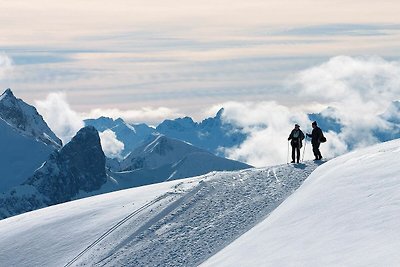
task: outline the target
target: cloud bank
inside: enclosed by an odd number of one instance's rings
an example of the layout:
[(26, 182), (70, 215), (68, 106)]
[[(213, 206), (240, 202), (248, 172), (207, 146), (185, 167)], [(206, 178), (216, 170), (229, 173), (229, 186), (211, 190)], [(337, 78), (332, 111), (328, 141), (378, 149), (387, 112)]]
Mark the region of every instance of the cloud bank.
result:
[[(378, 142), (376, 135), (377, 130), (390, 132), (394, 130), (394, 125), (388, 122), (381, 116), (394, 100), (400, 100), (400, 63), (387, 61), (379, 57), (359, 57), (337, 56), (324, 63), (297, 73), (289, 78), (284, 91), (292, 98), (297, 99), (299, 105), (290, 107), (274, 102), (251, 102), (245, 103), (231, 102), (220, 104), (225, 107), (224, 119), (243, 127), (249, 138), (238, 147), (225, 150), (227, 157), (244, 161), (257, 166), (284, 163), (287, 159), (287, 138), (295, 122), (299, 123), (306, 132), (311, 132), (311, 122), (307, 116), (307, 111), (321, 112), (321, 107), (327, 108), (320, 114), (326, 118), (331, 118), (338, 121), (343, 126), (339, 133), (331, 131), (325, 132), (328, 142), (322, 145), (322, 154), (326, 157), (333, 157), (344, 153), (350, 149), (361, 148)], [(304, 159), (312, 159), (311, 148), (309, 143)]]
[(77, 112), (71, 109), (71, 108), (67, 101), (66, 94), (64, 93), (50, 93), (45, 100), (35, 101), (36, 106), (39, 112), (52, 130), (63, 142), (65, 144), (70, 141), (75, 134), (84, 126), (84, 122)]
[[(359, 57), (337, 56), (319, 65), (301, 71), (289, 77), (282, 91), (288, 98), (295, 99), (298, 104), (290, 106), (274, 101), (225, 102), (211, 108), (214, 111), (224, 106), (223, 119), (242, 128), (249, 137), (239, 146), (224, 150), (226, 157), (246, 162), (255, 166), (263, 166), (284, 163), (288, 160), (288, 143), (287, 138), (295, 123), (299, 123), (304, 132), (311, 132), (311, 122), (307, 113), (318, 113), (323, 120), (337, 121), (341, 126), (340, 130), (334, 130), (328, 125), (323, 128), (328, 141), (320, 147), (323, 155), (328, 158), (342, 154), (350, 150), (364, 147), (378, 142), (377, 131), (390, 133), (396, 130), (396, 125), (390, 122), (388, 118), (398, 117), (399, 109), (388, 109), (394, 100), (400, 100), (400, 63), (395, 61), (388, 61), (378, 57)], [(80, 115), (72, 110), (66, 101), (65, 94), (49, 94), (46, 100), (37, 102), (38, 109), (42, 113), (49, 125), (64, 142), (68, 141), (83, 125), (82, 117), (91, 118), (106, 116), (116, 118), (120, 117), (129, 122), (152, 122), (156, 124), (167, 118), (174, 118), (182, 116), (179, 110), (162, 107), (158, 108), (143, 108), (136, 110), (102, 109), (95, 109), (86, 114)], [(104, 151), (110, 157), (119, 157), (124, 147), (112, 131), (107, 131), (100, 134)], [(314, 159), (309, 141), (305, 147), (305, 160)]]

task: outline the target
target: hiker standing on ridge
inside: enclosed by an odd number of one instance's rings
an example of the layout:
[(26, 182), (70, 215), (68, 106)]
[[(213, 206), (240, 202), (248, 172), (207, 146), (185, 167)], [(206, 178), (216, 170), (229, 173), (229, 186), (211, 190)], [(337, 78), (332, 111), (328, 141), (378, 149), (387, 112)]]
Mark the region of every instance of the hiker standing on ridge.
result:
[(297, 163), (299, 163), (300, 157), (300, 149), (302, 146), (302, 141), (305, 137), (303, 132), (300, 130), (300, 126), (297, 124), (295, 124), (295, 127), (290, 134), (288, 138), (288, 141), (291, 140), (292, 152), (292, 163), (296, 162), (295, 161), (295, 154), (297, 154)]
[(323, 135), (323, 133), (321, 129), (317, 126), (317, 122), (315, 121), (313, 122), (312, 123), (312, 127), (313, 129), (311, 134), (307, 133), (307, 137), (311, 137), (311, 141), (315, 158), (314, 160), (320, 160), (323, 158), (319, 149), (321, 141), (326, 140)]

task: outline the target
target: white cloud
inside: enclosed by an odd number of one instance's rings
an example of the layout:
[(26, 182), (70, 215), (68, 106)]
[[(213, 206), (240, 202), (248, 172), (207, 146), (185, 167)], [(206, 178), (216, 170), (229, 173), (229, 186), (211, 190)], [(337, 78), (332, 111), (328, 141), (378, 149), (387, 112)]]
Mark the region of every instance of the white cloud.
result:
[(142, 122), (153, 124), (157, 124), (164, 120), (168, 118), (175, 118), (183, 115), (177, 111), (179, 110), (165, 107), (152, 108), (150, 107), (144, 107), (136, 110), (131, 110), (109, 109), (94, 109), (87, 113), (81, 115), (85, 118), (97, 118), (103, 116), (110, 117), (115, 119), (120, 118), (129, 123)]
[(101, 141), (102, 148), (106, 156), (112, 158), (121, 158), (121, 152), (123, 151), (124, 147), (124, 143), (118, 140), (115, 133), (111, 130), (106, 130), (104, 131), (99, 133), (99, 134)]
[(13, 60), (8, 56), (4, 53), (0, 53), (0, 79), (3, 79), (8, 72), (10, 72), (13, 68)]
[(310, 123), (305, 113), (299, 112), (274, 102), (249, 102), (243, 103), (233, 102), (223, 103), (224, 108), (223, 119), (240, 126), (244, 128), (244, 130), (249, 136), (243, 144), (236, 148), (232, 148), (225, 150), (226, 155), (231, 158), (244, 161), (255, 166), (262, 166), (286, 162), (287, 150), (288, 143), (287, 139), (296, 122), (305, 128)]
[(379, 116), (389, 107), (392, 101), (400, 99), (400, 66), (399, 62), (390, 62), (378, 57), (358, 57), (338, 56), (321, 65), (303, 71), (295, 75), (292, 80), (294, 81), (291, 86), (292, 92), (296, 92), (299, 101), (311, 101), (326, 105), (334, 108), (331, 117), (340, 118), (341, 122), (344, 126), (342, 133), (342, 139), (348, 142), (357, 143), (361, 146), (375, 143), (376, 139), (373, 135), (372, 129), (383, 129), (390, 130), (390, 125)]
[[(246, 103), (230, 102), (221, 105), (225, 107), (224, 119), (242, 126), (250, 137), (239, 147), (229, 149), (225, 151), (228, 157), (244, 161), (257, 166), (281, 163), (286, 162), (287, 152), (287, 138), (295, 122), (299, 123), (303, 130), (311, 131), (310, 122), (306, 114), (311, 110), (307, 106), (315, 108), (311, 112), (321, 112), (320, 107), (333, 107), (321, 113), (325, 116), (339, 119), (343, 127), (339, 134), (330, 131), (325, 134), (329, 142), (321, 145), (322, 154), (326, 157), (332, 157), (345, 153), (350, 148), (364, 147), (379, 142), (373, 132), (377, 129), (391, 131), (392, 126), (380, 116), (390, 105), (392, 101), (400, 99), (400, 64), (396, 62), (390, 62), (378, 57), (357, 57), (340, 56), (332, 58), (327, 62), (300, 72), (290, 77), (286, 93), (292, 98), (296, 99), (300, 105), (289, 107), (273, 102), (250, 102)], [(305, 159), (312, 159), (311, 147), (308, 142)]]
[(83, 127), (84, 127), (84, 123), (81, 117), (74, 111), (70, 107), (67, 101), (65, 93), (50, 93), (45, 100), (39, 101), (40, 100), (35, 101), (36, 106), (39, 112), (52, 130), (63, 142), (65, 144), (70, 141), (75, 134)]

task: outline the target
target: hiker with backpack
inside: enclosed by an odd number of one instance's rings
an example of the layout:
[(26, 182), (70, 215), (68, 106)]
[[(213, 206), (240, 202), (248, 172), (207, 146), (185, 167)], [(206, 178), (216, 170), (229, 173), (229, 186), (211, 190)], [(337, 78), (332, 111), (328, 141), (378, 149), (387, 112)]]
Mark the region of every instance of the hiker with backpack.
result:
[(312, 127), (313, 129), (311, 134), (307, 133), (306, 135), (311, 138), (312, 148), (313, 146), (313, 151), (315, 158), (314, 160), (320, 160), (323, 158), (319, 149), (321, 142), (326, 142), (326, 138), (324, 136), (322, 131), (318, 126), (316, 121), (313, 122), (312, 123)]
[(302, 141), (305, 137), (303, 132), (300, 130), (300, 126), (297, 124), (295, 124), (295, 127), (291, 132), (288, 138), (288, 141), (291, 140), (290, 145), (291, 143), (292, 149), (292, 162), (290, 163), (295, 163), (295, 154), (297, 154), (297, 163), (299, 163), (300, 157), (300, 149), (302, 146)]

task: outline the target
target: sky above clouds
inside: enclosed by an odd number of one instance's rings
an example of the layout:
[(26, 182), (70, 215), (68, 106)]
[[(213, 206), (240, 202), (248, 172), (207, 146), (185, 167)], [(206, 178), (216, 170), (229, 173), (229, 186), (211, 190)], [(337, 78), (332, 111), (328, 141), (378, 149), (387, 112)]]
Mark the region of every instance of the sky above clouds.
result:
[[(164, 119), (188, 115), (200, 120), (225, 106), (228, 120), (238, 120), (248, 128), (255, 140), (271, 135), (272, 129), (256, 131), (248, 121), (256, 120), (271, 125), (286, 133), (294, 121), (307, 123), (303, 116), (307, 112), (319, 112), (330, 106), (342, 108), (341, 113), (350, 127), (355, 122), (360, 129), (368, 128), (365, 124), (385, 126), (378, 119), (370, 119), (383, 110), (387, 102), (399, 99), (396, 76), (398, 72), (400, 34), (399, 1), (391, 0), (376, 1), (310, 0), (256, 0), (242, 1), (236, 0), (198, 1), (156, 0), (142, 1), (114, 0), (84, 1), (19, 0), (15, 1), (0, 1), (0, 23), (7, 27), (0, 27), (0, 88), (12, 88), (16, 95), (31, 103), (42, 103), (41, 110), (51, 115), (60, 101), (82, 117), (97, 117), (101, 115), (123, 118), (130, 122), (156, 124)], [(229, 151), (233, 158), (254, 157), (265, 163), (265, 156), (255, 156), (256, 143), (247, 143), (239, 150)], [(67, 132), (81, 125), (72, 121), (68, 130), (56, 125), (67, 141), (71, 134)], [(342, 137), (334, 137), (337, 151), (346, 150)], [(262, 116), (264, 112), (281, 116), (284, 120), (276, 124), (272, 115), (268, 117)], [(346, 116), (355, 113), (369, 115), (360, 121), (356, 116)], [(380, 94), (385, 96), (379, 102), (375, 101)], [(279, 153), (271, 148), (269, 155)], [(374, 142), (366, 133), (366, 141)]]
[(117, 109), (121, 111), (170, 108), (169, 114), (188, 114), (200, 120), (209, 106), (227, 101), (277, 101), (288, 106), (297, 102), (282, 93), (282, 84), (291, 74), (324, 62), (337, 55), (376, 55), (389, 59), (396, 59), (399, 53), (400, 23), (397, 12), (400, 8), (400, 1), (341, 1), (311, 0), (291, 1), (287, 0), (273, 1), (252, 0), (188, 1), (157, 0), (147, 1), (80, 1), (20, 0), (0, 2), (1, 13), (0, 24), (8, 26), (0, 28), (0, 52), (13, 62), (13, 71), (1, 79), (0, 84), (4, 89), (10, 87), (21, 97), (29, 101), (43, 99), (51, 92), (65, 92), (72, 107), (78, 111), (89, 113), (93, 109)]

